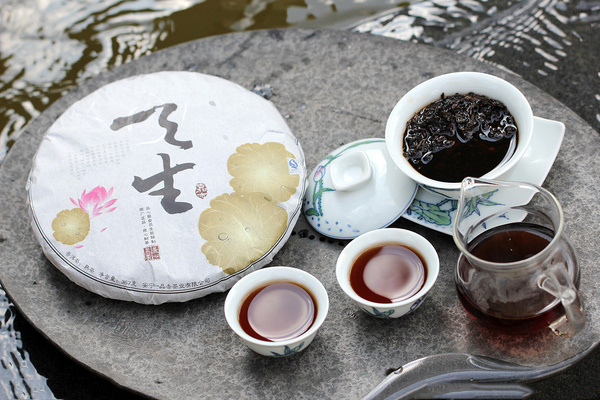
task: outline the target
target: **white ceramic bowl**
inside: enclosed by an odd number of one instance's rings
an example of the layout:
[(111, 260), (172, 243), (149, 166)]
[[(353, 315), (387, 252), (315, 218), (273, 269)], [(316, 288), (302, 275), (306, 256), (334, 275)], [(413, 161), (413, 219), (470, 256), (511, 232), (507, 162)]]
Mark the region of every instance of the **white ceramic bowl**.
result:
[(442, 182), (428, 178), (417, 172), (403, 155), (404, 135), (407, 122), (419, 111), (424, 107), (440, 98), (442, 94), (449, 96), (459, 93), (465, 94), (471, 92), (501, 101), (507, 108), (514, 118), (518, 129), (518, 141), (513, 155), (504, 163), (481, 177), (487, 179), (496, 179), (509, 170), (519, 161), (528, 149), (533, 133), (533, 114), (529, 103), (525, 97), (516, 87), (504, 80), (492, 75), (475, 72), (456, 72), (435, 77), (418, 85), (405, 94), (394, 107), (388, 119), (386, 126), (385, 136), (389, 154), (400, 170), (423, 187), (439, 194), (454, 198), (458, 198), (461, 182)]
[[(329, 307), (329, 301), (327, 293), (320, 281), (305, 271), (289, 267), (267, 267), (249, 274), (236, 283), (230, 290), (226, 298), (224, 308), (226, 320), (231, 328), (243, 341), (250, 349), (264, 356), (279, 357), (292, 355), (305, 349), (313, 340), (327, 315)], [(297, 283), (310, 291), (317, 303), (317, 313), (315, 321), (305, 333), (295, 338), (283, 341), (265, 341), (257, 339), (247, 334), (240, 325), (238, 316), (241, 305), (247, 296), (259, 287), (278, 281)]]
[[(439, 259), (436, 251), (428, 240), (412, 231), (394, 228), (386, 228), (368, 232), (352, 240), (343, 250), (338, 258), (336, 265), (336, 275), (338, 283), (344, 292), (369, 315), (381, 318), (398, 318), (413, 312), (421, 304), (436, 281), (439, 273)], [(359, 256), (367, 250), (389, 243), (403, 245), (419, 253), (424, 260), (427, 270), (427, 276), (423, 287), (413, 296), (405, 300), (392, 303), (379, 303), (368, 301), (356, 294), (350, 283), (350, 272), (352, 266)]]

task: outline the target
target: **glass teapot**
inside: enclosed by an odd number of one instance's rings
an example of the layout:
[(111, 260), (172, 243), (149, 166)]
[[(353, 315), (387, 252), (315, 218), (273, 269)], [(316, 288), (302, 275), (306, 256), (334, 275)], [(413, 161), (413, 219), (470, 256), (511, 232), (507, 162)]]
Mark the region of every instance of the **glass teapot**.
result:
[(455, 281), (459, 298), (466, 311), (476, 319), (495, 331), (510, 334), (531, 334), (549, 327), (557, 335), (568, 337), (578, 333), (585, 325), (585, 313), (578, 293), (579, 267), (574, 250), (565, 236), (563, 210), (555, 196), (541, 187), (527, 183), (494, 181), (468, 177), (462, 183), (458, 208), (453, 227), (453, 239), (461, 252), (455, 273)]

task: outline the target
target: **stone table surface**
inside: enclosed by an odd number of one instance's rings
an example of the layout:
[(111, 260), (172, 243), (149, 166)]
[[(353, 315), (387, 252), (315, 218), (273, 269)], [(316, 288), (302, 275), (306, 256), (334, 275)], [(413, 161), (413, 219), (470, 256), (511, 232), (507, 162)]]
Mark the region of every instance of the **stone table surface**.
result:
[[(600, 212), (597, 200), (600, 140), (596, 132), (571, 110), (523, 79), (506, 71), (445, 50), (363, 34), (325, 30), (291, 29), (241, 33), (207, 38), (164, 50), (101, 74), (63, 97), (30, 124), (2, 165), (0, 176), (0, 258), (0, 281), (20, 311), (42, 334), (73, 358), (124, 388), (154, 398), (361, 398), (386, 376), (387, 371), (423, 356), (447, 352), (469, 352), (483, 354), (538, 368), (559, 362), (587, 351), (600, 341), (600, 321), (598, 269), (600, 226), (591, 222)], [(294, 356), (282, 359), (264, 358), (247, 349), (228, 327), (222, 312), (225, 294), (215, 294), (186, 303), (146, 306), (102, 298), (76, 286), (47, 261), (30, 230), (27, 214), (25, 184), (33, 156), (45, 131), (69, 105), (109, 82), (134, 75), (167, 70), (195, 71), (220, 76), (249, 89), (268, 88), (271, 100), (285, 118), (304, 149), (309, 171), (333, 149), (360, 138), (383, 137), (387, 116), (399, 98), (413, 86), (429, 78), (447, 72), (469, 70), (491, 73), (508, 80), (524, 92), (537, 116), (565, 122), (567, 130), (560, 153), (543, 186), (555, 193), (565, 208), (566, 231), (580, 257), (582, 281), (581, 291), (589, 323), (584, 332), (569, 341), (546, 334), (524, 339), (496, 336), (477, 328), (462, 310), (453, 290), (453, 268), (459, 253), (449, 236), (400, 219), (392, 226), (414, 230), (429, 239), (440, 254), (441, 270), (437, 284), (417, 312), (399, 320), (376, 320), (357, 310), (336, 285), (334, 271), (335, 261), (345, 242), (320, 237), (302, 217), (295, 227), (295, 233), (275, 258), (272, 265), (289, 265), (308, 271), (322, 281), (328, 291), (331, 305), (328, 318), (310, 348)], [(549, 397), (560, 384), (543, 384), (538, 385)]]

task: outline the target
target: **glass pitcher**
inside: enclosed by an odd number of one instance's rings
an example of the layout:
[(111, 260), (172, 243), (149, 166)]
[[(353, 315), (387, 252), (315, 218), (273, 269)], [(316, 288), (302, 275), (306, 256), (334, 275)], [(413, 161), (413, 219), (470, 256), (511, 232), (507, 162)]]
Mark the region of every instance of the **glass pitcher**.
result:
[(468, 177), (462, 183), (457, 213), (453, 226), (453, 238), (461, 253), (456, 267), (455, 282), (459, 298), (466, 311), (477, 320), (495, 331), (508, 334), (531, 334), (549, 327), (557, 335), (570, 337), (585, 327), (585, 313), (577, 290), (579, 279), (579, 267), (574, 250), (564, 235), (564, 218), (562, 208), (555, 196), (541, 187), (527, 183), (494, 181)]

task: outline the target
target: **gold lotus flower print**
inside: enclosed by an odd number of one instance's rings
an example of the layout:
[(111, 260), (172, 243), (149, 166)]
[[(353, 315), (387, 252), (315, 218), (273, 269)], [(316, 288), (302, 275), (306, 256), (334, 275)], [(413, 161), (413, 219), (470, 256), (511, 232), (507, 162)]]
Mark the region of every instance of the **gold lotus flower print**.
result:
[(202, 212), (199, 218), (199, 233), (207, 242), (202, 246), (202, 250), (210, 264), (220, 267), (224, 273), (229, 275), (241, 270), (264, 255), (279, 239), (286, 229), (288, 216), (286, 210), (276, 205), (265, 193), (252, 193), (243, 195), (236, 193), (231, 194), (223, 194), (210, 201), (210, 207)]
[(90, 230), (90, 218), (88, 213), (79, 208), (72, 208), (74, 209), (60, 211), (52, 222), (53, 235), (56, 240), (67, 245), (73, 245), (82, 241), (86, 238)]
[(275, 203), (288, 201), (296, 191), (300, 178), (299, 174), (290, 174), (289, 161), (295, 163), (295, 157), (292, 153), (288, 152), (283, 144), (272, 142), (263, 144), (249, 143), (239, 146), (234, 154), (229, 157), (227, 164), (228, 171), (233, 177), (229, 183), (236, 193), (244, 194), (257, 192), (266, 194), (272, 198)]

